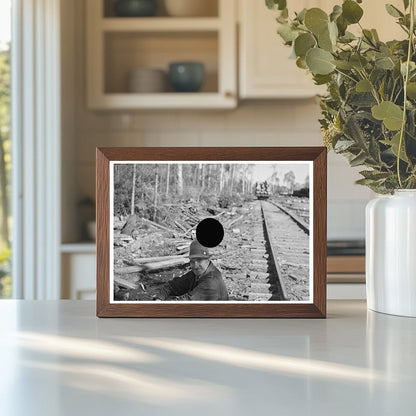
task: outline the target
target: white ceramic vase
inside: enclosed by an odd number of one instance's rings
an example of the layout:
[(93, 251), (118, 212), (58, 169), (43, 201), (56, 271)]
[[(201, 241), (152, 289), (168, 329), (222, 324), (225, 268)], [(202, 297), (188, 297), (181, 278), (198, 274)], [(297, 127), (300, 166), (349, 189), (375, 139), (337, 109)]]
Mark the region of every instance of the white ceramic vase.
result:
[(379, 197), (370, 201), (366, 208), (366, 275), (367, 305), (369, 309), (379, 312), (396, 315), (416, 317), (416, 190), (398, 190), (392, 195)]

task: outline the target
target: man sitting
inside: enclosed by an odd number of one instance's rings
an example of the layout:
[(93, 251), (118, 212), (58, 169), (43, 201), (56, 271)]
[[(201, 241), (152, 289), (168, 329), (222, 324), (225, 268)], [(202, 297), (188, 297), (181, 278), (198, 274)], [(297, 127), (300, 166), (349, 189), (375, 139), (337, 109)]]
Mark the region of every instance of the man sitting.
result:
[(170, 297), (180, 297), (180, 300), (215, 301), (224, 301), (228, 300), (228, 293), (220, 271), (214, 265), (210, 260), (210, 255), (208, 249), (200, 244), (196, 239), (191, 243), (189, 255), (191, 270), (185, 274), (175, 278), (162, 286), (157, 295), (155, 295), (155, 299), (165, 300)]

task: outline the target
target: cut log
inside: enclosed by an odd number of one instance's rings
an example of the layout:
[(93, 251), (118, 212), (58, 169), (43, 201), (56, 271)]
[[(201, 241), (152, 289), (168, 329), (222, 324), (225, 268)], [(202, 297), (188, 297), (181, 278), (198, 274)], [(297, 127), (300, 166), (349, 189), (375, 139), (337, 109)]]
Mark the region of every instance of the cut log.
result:
[(122, 234), (114, 234), (113, 238), (115, 239), (119, 239), (129, 241), (133, 240), (133, 239), (130, 235)]
[(189, 264), (189, 258), (187, 257), (181, 257), (181, 258), (170, 260), (163, 261), (152, 263), (147, 263), (143, 266), (145, 266), (145, 270), (152, 270), (152, 271), (156, 270), (167, 269), (173, 267)]
[(176, 221), (174, 221), (175, 225), (183, 231), (186, 232), (186, 229), (183, 225)]
[(117, 276), (114, 276), (114, 282), (119, 286), (129, 289), (137, 289), (138, 287), (138, 285), (128, 281), (128, 280), (122, 278)]
[(179, 256), (180, 258), (169, 260), (161, 261), (150, 263), (145, 263), (141, 265), (133, 266), (128, 266), (115, 269), (115, 274), (124, 274), (135, 273), (145, 271), (153, 271), (167, 269), (178, 266), (184, 265), (189, 263), (189, 258), (183, 256)]
[(227, 228), (229, 228), (235, 223), (242, 219), (244, 216), (242, 215), (232, 221), (228, 224)]
[(143, 218), (141, 219), (146, 223), (155, 227), (171, 233), (175, 236), (177, 235), (177, 232), (173, 230), (161, 225), (156, 223), (153, 221)]
[(116, 274), (127, 274), (140, 272), (144, 270), (144, 267), (142, 266), (125, 266), (127, 267), (123, 267), (115, 269), (114, 272)]
[(131, 262), (133, 266), (134, 265), (141, 265), (147, 263), (151, 263), (163, 261), (174, 260), (181, 259), (185, 257), (182, 255), (175, 255), (173, 256), (167, 256), (151, 257), (135, 259), (135, 260)]

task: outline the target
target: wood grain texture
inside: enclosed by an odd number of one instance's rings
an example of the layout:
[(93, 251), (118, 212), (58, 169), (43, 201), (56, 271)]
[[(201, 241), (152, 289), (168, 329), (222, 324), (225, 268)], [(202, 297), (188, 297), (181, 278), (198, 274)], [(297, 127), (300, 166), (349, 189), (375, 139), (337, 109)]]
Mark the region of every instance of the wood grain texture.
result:
[(328, 262), (327, 269), (327, 273), (331, 273), (354, 274), (365, 274), (365, 256), (328, 256), (327, 261)]
[(313, 237), (314, 257), (313, 261), (314, 277), (313, 275), (314, 304), (322, 314), (322, 317), (326, 317), (326, 286), (327, 236), (327, 148), (320, 147), (320, 154), (314, 159), (313, 166), (314, 175), (313, 182), (314, 186), (313, 193), (313, 205), (314, 209), (313, 216)]
[[(205, 147), (191, 148), (98, 148), (96, 153), (97, 159), (96, 197), (97, 205), (97, 317), (161, 317), (253, 318), (326, 318), (326, 183), (327, 179), (326, 168), (327, 150), (323, 147), (256, 147), (222, 148)], [(269, 161), (273, 162), (286, 161), (313, 161), (313, 182), (314, 186), (313, 205), (314, 210), (313, 225), (313, 245), (314, 249), (313, 270), (313, 303), (309, 304), (293, 303), (289, 304), (269, 303), (256, 304), (247, 302), (229, 303), (212, 302), (208, 303), (194, 303), (190, 302), (176, 303), (110, 303), (110, 243), (109, 239), (110, 213), (110, 180), (109, 171), (110, 161), (150, 161), (164, 161), (192, 160), (199, 161)]]
[(96, 283), (97, 291), (97, 316), (101, 316), (109, 305), (110, 293), (110, 281), (109, 276), (110, 272), (109, 255), (109, 246), (110, 248), (109, 233), (110, 208), (109, 201), (110, 197), (109, 184), (110, 180), (109, 173), (109, 160), (99, 148), (96, 151), (96, 217), (97, 237), (96, 242), (97, 262), (96, 266), (97, 274), (97, 279)]

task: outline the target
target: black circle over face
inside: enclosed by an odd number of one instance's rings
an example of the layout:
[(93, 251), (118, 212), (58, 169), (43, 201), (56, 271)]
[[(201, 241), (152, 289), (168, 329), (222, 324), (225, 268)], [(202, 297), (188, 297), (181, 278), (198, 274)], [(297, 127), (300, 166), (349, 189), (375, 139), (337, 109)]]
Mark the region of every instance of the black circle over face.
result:
[(220, 222), (213, 218), (208, 218), (201, 220), (196, 229), (196, 238), (200, 244), (206, 247), (211, 248), (219, 245), (223, 239), (224, 235), (224, 231), (223, 227)]

